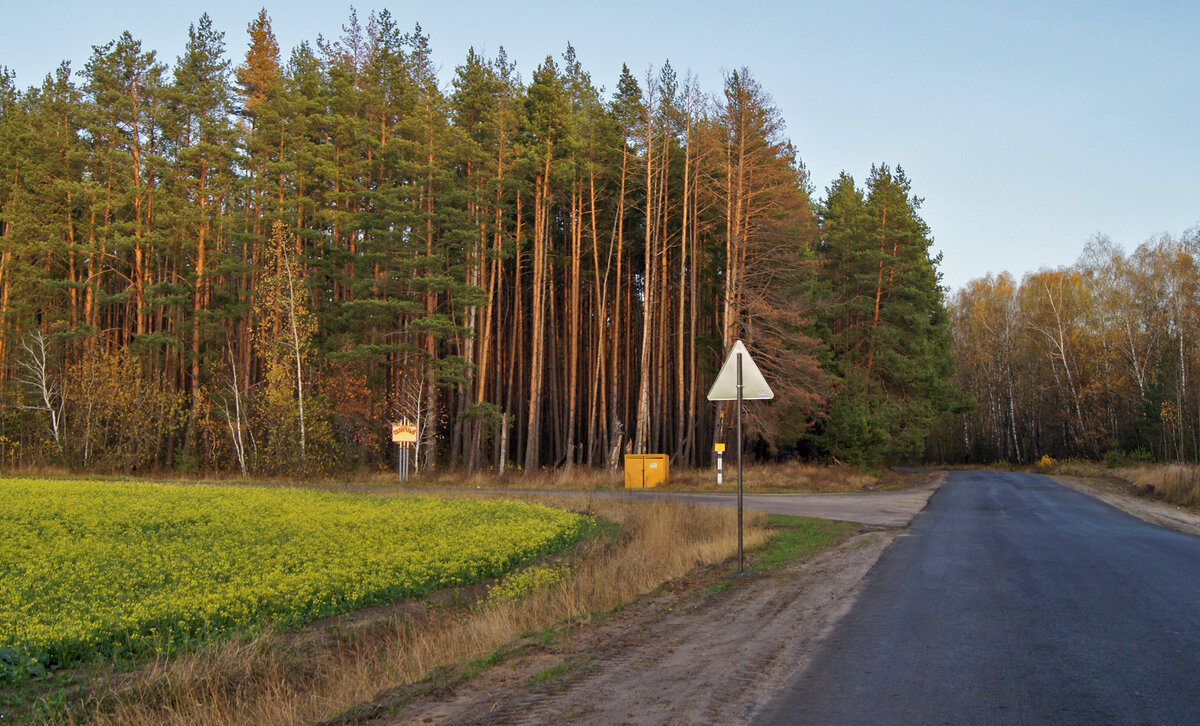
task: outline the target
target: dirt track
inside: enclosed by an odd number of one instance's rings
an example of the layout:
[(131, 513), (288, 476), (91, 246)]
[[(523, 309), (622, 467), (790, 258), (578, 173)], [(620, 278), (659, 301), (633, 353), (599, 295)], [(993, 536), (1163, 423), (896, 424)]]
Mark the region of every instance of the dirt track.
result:
[[(926, 503), (936, 484), (909, 491), (853, 495), (754, 495), (745, 499), (747, 509), (869, 522), (869, 526), (845, 544), (805, 562), (768, 573), (736, 579), (724, 568), (676, 583), (577, 630), (571, 637), (549, 644), (530, 639), (517, 647), (519, 654), (483, 672), (479, 677), (448, 687), (426, 685), (415, 692), (384, 694), (368, 718), (355, 721), (375, 724), (448, 723), (540, 724), (565, 722), (591, 724), (746, 723), (774, 690), (808, 661), (817, 646), (855, 601), (863, 578), (898, 533)], [(724, 507), (736, 502), (726, 495), (665, 495)]]
[[(599, 625), (586, 627), (567, 642), (533, 650), (490, 669), (478, 678), (451, 689), (425, 693), (400, 707), (399, 714), (368, 721), (373, 724), (519, 724), (574, 723), (589, 724), (746, 723), (769, 694), (804, 664), (856, 597), (862, 578), (896, 535), (896, 531), (869, 531), (807, 562), (763, 575), (739, 579), (717, 574), (642, 600), (614, 614)], [(391, 709), (385, 703), (376, 713)]]

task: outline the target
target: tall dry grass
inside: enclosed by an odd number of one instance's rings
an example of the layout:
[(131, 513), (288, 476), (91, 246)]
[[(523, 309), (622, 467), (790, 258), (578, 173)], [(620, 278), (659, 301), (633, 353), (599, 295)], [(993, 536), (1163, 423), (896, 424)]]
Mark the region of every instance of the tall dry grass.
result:
[[(510, 491), (527, 489), (591, 491), (623, 489), (624, 472), (578, 466), (527, 473), (511, 467), (502, 477), (492, 470), (467, 474), (456, 470), (444, 469), (413, 475), (403, 487), (454, 490), (493, 490)], [(747, 491), (806, 492), (849, 492), (893, 487), (902, 479), (889, 473), (882, 476), (848, 466), (786, 462), (746, 464), (743, 471), (744, 487)], [(333, 490), (377, 491), (395, 490), (398, 483), (395, 471), (363, 469), (329, 478), (298, 479), (260, 476), (245, 478), (234, 472), (217, 472), (198, 477), (178, 472), (164, 472), (151, 477), (151, 481), (186, 484), (197, 483), (228, 485), (312, 487)], [(666, 489), (680, 491), (726, 491), (736, 488), (736, 467), (731, 454), (726, 456), (723, 487), (717, 488), (715, 468), (672, 467)], [(139, 480), (126, 475), (83, 474), (53, 467), (26, 467), (2, 475), (81, 479)]]
[(1146, 494), (1158, 497), (1175, 504), (1188, 507), (1200, 507), (1200, 466), (1188, 464), (1160, 464), (1144, 466), (1113, 469), (1113, 474), (1129, 482)]
[(1185, 507), (1200, 509), (1200, 465), (1188, 464), (1149, 464), (1111, 468), (1096, 462), (1080, 460), (1052, 461), (1051, 465), (1037, 467), (1043, 473), (1083, 477), (1120, 491), (1126, 491), (1131, 488), (1135, 494), (1160, 500)]
[[(819, 492), (848, 492), (861, 491), (884, 481), (880, 477), (865, 471), (849, 467), (795, 462), (752, 464), (743, 467), (743, 487), (745, 491)], [(684, 490), (716, 490), (715, 470), (706, 469), (689, 469), (671, 473), (670, 488)], [(726, 456), (723, 489), (736, 491), (737, 481), (736, 465)]]
[[(437, 471), (431, 474), (415, 477), (405, 486), (456, 489), (490, 489), (511, 490), (532, 489), (555, 490), (608, 490), (624, 488), (624, 472), (575, 467), (525, 474), (519, 470), (511, 470), (503, 477), (489, 471), (469, 475), (453, 471)], [(795, 462), (748, 464), (743, 469), (743, 487), (748, 491), (841, 492), (859, 491), (892, 481), (892, 477), (880, 477), (869, 472), (849, 467)], [(665, 489), (681, 491), (717, 491), (715, 468), (672, 468)], [(395, 474), (378, 473), (358, 479), (363, 484), (395, 487)], [(736, 489), (736, 468), (731, 456), (726, 456), (723, 490)]]
[[(731, 511), (666, 503), (633, 505), (617, 501), (591, 500), (585, 510), (621, 525), (615, 539), (601, 538), (583, 545), (570, 556), (573, 576), (557, 589), (535, 594), (518, 603), (487, 600), (469, 607), (442, 607), (415, 614), (389, 616), (307, 632), (302, 638), (292, 634), (267, 634), (248, 642), (232, 641), (174, 661), (156, 664), (97, 690), (87, 705), (88, 715), (100, 724), (230, 724), (276, 725), (318, 721), (374, 699), (382, 690), (414, 684), (440, 666), (476, 660), (527, 632), (623, 604), (696, 567), (723, 561), (736, 552), (736, 514)], [(761, 517), (749, 516), (746, 538), (747, 547), (761, 546), (768, 536)], [(558, 504), (578, 507), (578, 500)]]

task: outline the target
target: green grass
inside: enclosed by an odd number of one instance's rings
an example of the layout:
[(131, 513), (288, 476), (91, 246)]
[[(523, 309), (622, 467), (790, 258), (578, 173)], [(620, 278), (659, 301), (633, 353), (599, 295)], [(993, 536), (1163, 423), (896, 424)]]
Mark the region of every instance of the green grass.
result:
[(559, 690), (567, 686), (563, 682), (567, 677), (585, 670), (590, 667), (595, 658), (595, 654), (570, 658), (562, 662), (544, 667), (535, 673), (529, 683), (530, 689), (542, 689)]
[(733, 583), (728, 580), (722, 580), (711, 585), (707, 590), (709, 594), (718, 595), (731, 590), (733, 587)]
[(518, 653), (518, 650), (510, 644), (501, 647), (482, 657), (468, 663), (464, 667), (461, 674), (451, 680), (456, 681), (473, 679), (484, 672), (506, 661)]
[(533, 677), (532, 682), (534, 686), (543, 686), (562, 677), (571, 670), (571, 664), (565, 661), (564, 662), (542, 668)]
[(521, 637), (530, 643), (539, 647), (548, 648), (558, 643), (560, 639), (560, 635), (554, 626), (549, 626), (540, 630), (523, 633)]
[(841, 543), (859, 531), (861, 526), (856, 523), (772, 514), (766, 518), (773, 533), (771, 540), (755, 557), (749, 568), (753, 571), (764, 571), (778, 568), (811, 557), (821, 551)]

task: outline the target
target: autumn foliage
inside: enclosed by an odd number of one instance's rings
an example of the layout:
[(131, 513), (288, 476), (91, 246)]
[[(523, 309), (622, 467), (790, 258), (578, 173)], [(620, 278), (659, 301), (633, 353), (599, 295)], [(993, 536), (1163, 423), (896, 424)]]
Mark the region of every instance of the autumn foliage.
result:
[(1147, 241), (1128, 254), (1103, 237), (1094, 237), (1074, 266), (1030, 272), (1019, 282), (1008, 272), (974, 280), (955, 295), (950, 305), (960, 386), (972, 394), (978, 406), (946, 428), (935, 447), (941, 458), (991, 461), (997, 459), (1030, 463), (1052, 457), (1102, 459), (1113, 465), (1150, 461), (1196, 461), (1200, 454), (1200, 412), (1197, 383), (1200, 366), (1196, 345), (1200, 330), (1200, 234), (1194, 229), (1179, 239), (1166, 235)]

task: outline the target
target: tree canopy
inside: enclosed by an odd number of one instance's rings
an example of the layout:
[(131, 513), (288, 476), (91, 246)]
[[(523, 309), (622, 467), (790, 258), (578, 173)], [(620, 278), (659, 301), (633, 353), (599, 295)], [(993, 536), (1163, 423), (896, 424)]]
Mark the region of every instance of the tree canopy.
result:
[(683, 466), (708, 463), (713, 442), (730, 436), (728, 412), (711, 408), (703, 394), (734, 339), (746, 341), (780, 398), (755, 409), (748, 432), (762, 455), (804, 454), (879, 462), (918, 455), (935, 420), (955, 407), (947, 321), (928, 232), (905, 173), (878, 165), (862, 191), (845, 174), (815, 203), (808, 174), (769, 95), (745, 67), (729, 73), (713, 96), (666, 63), (638, 78), (624, 67), (614, 92), (598, 89), (570, 45), (523, 77), (502, 50), (489, 59), (472, 49), (443, 86), (428, 37), (418, 25), (405, 33), (389, 12), (349, 18), (338, 36), (282, 51), (264, 10), (251, 20), (238, 58), (205, 15), (188, 29), (184, 53), (169, 66), (129, 34), (97, 47), (78, 76), (65, 63), (39, 86), (20, 91), (7, 71), (0, 78), (0, 464), (49, 463), (122, 470), (176, 468), (291, 474), (392, 466), (388, 421), (417, 422), (419, 465), (467, 469), (614, 465), (623, 451), (667, 451)]

